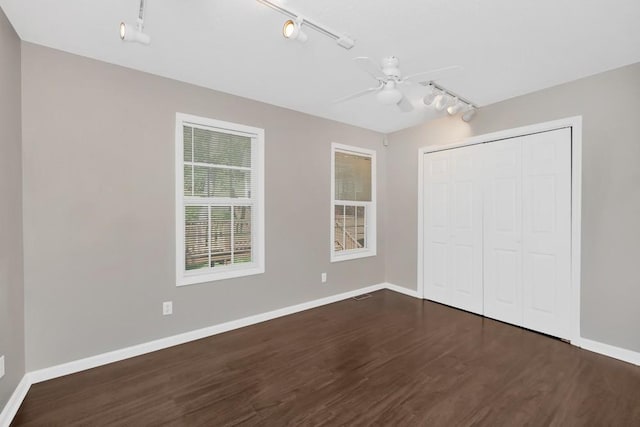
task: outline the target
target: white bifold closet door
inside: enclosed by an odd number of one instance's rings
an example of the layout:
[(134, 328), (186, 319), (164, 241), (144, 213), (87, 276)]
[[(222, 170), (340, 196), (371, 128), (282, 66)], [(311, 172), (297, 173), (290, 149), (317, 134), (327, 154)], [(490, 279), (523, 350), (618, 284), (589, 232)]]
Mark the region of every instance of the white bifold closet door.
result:
[(570, 338), (571, 202), (571, 132), (569, 128), (425, 154), (424, 161), (424, 245), (423, 278), (425, 298), (562, 338)]
[(562, 338), (569, 338), (571, 242), (571, 129), (561, 129), (485, 144), (484, 156), (487, 177), (484, 195), (484, 315)]
[(483, 314), (482, 264), (482, 182), (481, 177), (482, 163), (478, 145), (462, 148), (432, 153), (425, 156), (424, 188), (425, 192), (424, 203), (425, 224), (424, 231), (424, 278), (425, 293), (429, 299), (476, 313)]

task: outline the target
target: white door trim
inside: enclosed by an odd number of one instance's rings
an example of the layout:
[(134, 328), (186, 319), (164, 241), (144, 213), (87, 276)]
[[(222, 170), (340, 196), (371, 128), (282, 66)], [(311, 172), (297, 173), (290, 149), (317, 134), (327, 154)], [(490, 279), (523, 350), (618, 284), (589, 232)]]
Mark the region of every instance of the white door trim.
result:
[(426, 146), (418, 149), (418, 240), (417, 263), (417, 294), (424, 299), (423, 266), (424, 242), (423, 230), (424, 220), (423, 204), (424, 188), (424, 155), (428, 153), (523, 136), (536, 133), (550, 131), (568, 127), (572, 129), (571, 135), (572, 139), (571, 204), (571, 327), (570, 341), (575, 345), (579, 345), (581, 339), (580, 330), (580, 299), (581, 277), (581, 217), (582, 195), (582, 116), (576, 116), (558, 120), (525, 126), (472, 137), (451, 144)]

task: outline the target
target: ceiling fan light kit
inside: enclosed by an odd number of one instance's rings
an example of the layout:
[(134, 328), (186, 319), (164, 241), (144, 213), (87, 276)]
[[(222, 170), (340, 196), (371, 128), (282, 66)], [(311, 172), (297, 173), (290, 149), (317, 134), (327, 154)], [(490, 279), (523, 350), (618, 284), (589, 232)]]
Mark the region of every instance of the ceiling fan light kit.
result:
[(135, 24), (123, 22), (120, 23), (120, 29), (119, 33), (122, 41), (131, 42), (137, 42), (149, 46), (151, 39), (149, 35), (143, 32), (144, 26), (144, 16), (145, 0), (140, 0), (139, 10), (139, 14)]
[(355, 40), (348, 35), (338, 33), (295, 12), (275, 2), (268, 0), (256, 0), (260, 3), (290, 18), (285, 23), (283, 27), (283, 34), (286, 39), (295, 39), (302, 42), (306, 41), (307, 35), (300, 29), (303, 25), (316, 31), (336, 41), (339, 46), (347, 50), (353, 48), (355, 44)]
[(378, 101), (384, 105), (396, 105), (402, 100), (403, 96), (402, 92), (396, 89), (394, 81), (389, 81), (384, 85), (383, 89), (376, 94)]

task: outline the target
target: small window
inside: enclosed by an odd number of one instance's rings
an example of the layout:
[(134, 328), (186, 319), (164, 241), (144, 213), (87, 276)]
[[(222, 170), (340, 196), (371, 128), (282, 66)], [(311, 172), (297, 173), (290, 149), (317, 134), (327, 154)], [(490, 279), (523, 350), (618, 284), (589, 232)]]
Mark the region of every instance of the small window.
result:
[(176, 118), (176, 145), (177, 285), (186, 285), (262, 273), (264, 272), (264, 191), (263, 176), (264, 131), (261, 129), (177, 113)]
[(376, 170), (375, 151), (333, 143), (331, 156), (331, 168), (332, 172), (331, 185), (332, 202), (331, 211), (331, 262), (371, 256), (376, 255), (376, 186), (375, 177)]

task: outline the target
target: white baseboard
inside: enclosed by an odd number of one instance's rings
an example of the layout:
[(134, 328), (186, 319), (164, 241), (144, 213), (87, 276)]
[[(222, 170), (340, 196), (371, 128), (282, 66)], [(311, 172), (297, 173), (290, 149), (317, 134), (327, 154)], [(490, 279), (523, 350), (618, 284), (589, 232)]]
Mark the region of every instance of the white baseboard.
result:
[(23, 377), (0, 414), (0, 427), (9, 427), (9, 426), (14, 418), (31, 385), (31, 382), (28, 374), (23, 376)]
[(592, 340), (584, 338), (580, 338), (577, 343), (571, 343), (583, 349), (604, 355), (613, 358), (629, 363), (640, 366), (640, 352), (637, 352)]
[(384, 283), (385, 288), (402, 294), (416, 298), (423, 299), (418, 294), (417, 290), (410, 289), (400, 286), (389, 283)]
[(291, 314), (347, 299), (360, 294), (384, 289), (387, 285), (383, 283), (335, 295), (255, 315), (172, 336), (109, 352), (30, 372), (29, 376), (33, 384), (100, 366), (141, 355), (166, 348), (211, 336), (236, 329), (248, 326)]

